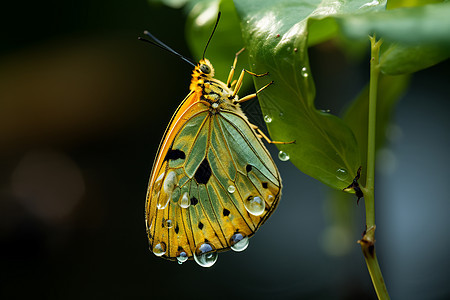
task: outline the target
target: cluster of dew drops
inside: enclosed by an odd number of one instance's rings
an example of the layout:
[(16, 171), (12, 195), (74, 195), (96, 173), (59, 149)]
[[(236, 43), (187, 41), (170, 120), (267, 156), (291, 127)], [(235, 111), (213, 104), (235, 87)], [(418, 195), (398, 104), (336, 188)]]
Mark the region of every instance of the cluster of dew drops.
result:
[[(203, 267), (211, 267), (217, 261), (218, 255), (216, 251), (212, 245), (206, 242), (199, 245), (194, 252), (193, 256), (196, 263)], [(265, 201), (258, 196), (250, 197), (244, 201), (244, 206), (248, 212), (256, 216), (263, 214), (265, 210)], [(249, 244), (249, 238), (244, 234), (237, 231), (230, 239), (231, 249), (237, 252), (245, 251)], [(163, 189), (170, 194), (178, 183), (175, 172), (171, 171), (166, 177), (163, 184)], [(163, 256), (166, 252), (166, 246), (164, 242), (156, 244), (151, 251), (157, 256)], [(182, 196), (178, 204), (181, 208), (188, 208), (191, 204), (187, 192), (182, 195)], [(186, 252), (180, 251), (177, 256), (178, 263), (181, 264), (188, 260), (188, 256)], [(165, 228), (173, 228), (173, 221), (169, 219), (164, 221)], [(236, 191), (236, 187), (233, 185), (229, 185), (227, 191), (231, 194)], [(268, 195), (269, 201), (273, 201), (273, 195)], [(158, 206), (158, 209), (164, 209), (167, 205), (162, 206)], [(161, 180), (164, 176), (163, 174), (160, 176)]]
[[(199, 265), (203, 267), (210, 267), (214, 265), (218, 258), (218, 254), (210, 243), (204, 243), (199, 245), (193, 255), (195, 262)], [(230, 240), (232, 245), (231, 249), (237, 252), (243, 251), (249, 246), (248, 238), (246, 235), (238, 232), (233, 235)], [(159, 243), (153, 247), (153, 253), (157, 256), (163, 256), (166, 252), (166, 247), (164, 243)], [(182, 251), (177, 255), (177, 260), (178, 264), (182, 264), (188, 260), (188, 256), (186, 252)]]

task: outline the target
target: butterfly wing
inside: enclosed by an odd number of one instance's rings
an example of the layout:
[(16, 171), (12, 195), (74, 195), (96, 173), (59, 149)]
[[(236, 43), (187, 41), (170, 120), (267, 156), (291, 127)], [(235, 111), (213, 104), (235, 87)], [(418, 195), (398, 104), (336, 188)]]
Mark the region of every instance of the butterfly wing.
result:
[(179, 128), (167, 131), (153, 170), (149, 187), (146, 206), (146, 225), (151, 248), (154, 253), (169, 259), (174, 259), (183, 252), (188, 257), (192, 257), (197, 248), (204, 243), (209, 243), (216, 251), (224, 250), (232, 247), (232, 236), (237, 233), (251, 237), (274, 210), (281, 195), (281, 177), (270, 155), (240, 110), (223, 110), (218, 113), (210, 113), (209, 105), (188, 97), (176, 114), (172, 122), (179, 120), (183, 122), (168, 126)]

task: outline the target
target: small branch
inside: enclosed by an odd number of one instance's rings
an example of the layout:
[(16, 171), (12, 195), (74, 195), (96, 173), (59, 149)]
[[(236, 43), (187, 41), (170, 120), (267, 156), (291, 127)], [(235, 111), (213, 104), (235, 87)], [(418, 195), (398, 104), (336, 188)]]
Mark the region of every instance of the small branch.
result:
[(360, 243), (373, 284), (376, 292), (379, 299), (390, 299), (378, 262), (375, 250), (375, 210), (374, 187), (375, 165), (375, 151), (376, 115), (377, 93), (379, 73), (379, 56), (381, 41), (376, 41), (376, 37), (370, 37), (371, 45), (370, 75), (369, 92), (369, 105), (368, 128), (368, 140), (367, 163), (367, 174), (366, 187), (360, 189), (363, 191), (366, 211), (366, 229), (362, 239), (357, 243)]

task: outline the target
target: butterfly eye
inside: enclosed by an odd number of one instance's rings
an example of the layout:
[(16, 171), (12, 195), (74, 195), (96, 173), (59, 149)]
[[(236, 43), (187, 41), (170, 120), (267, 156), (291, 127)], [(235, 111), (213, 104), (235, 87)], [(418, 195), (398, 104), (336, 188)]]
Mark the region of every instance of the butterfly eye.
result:
[(206, 74), (210, 74), (211, 70), (209, 66), (205, 64), (203, 64), (200, 66), (200, 70), (204, 73)]

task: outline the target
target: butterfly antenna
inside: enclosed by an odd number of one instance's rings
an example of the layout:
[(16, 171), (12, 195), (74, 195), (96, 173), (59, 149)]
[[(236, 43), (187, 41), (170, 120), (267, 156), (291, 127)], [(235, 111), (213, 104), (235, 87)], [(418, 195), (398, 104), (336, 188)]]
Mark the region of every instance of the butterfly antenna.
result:
[(144, 30), (144, 34), (151, 38), (151, 40), (146, 39), (138, 36), (138, 40), (146, 42), (156, 46), (177, 56), (194, 67), (197, 65), (184, 56), (174, 50), (162, 42), (154, 36), (149, 32)]
[(221, 12), (219, 12), (217, 17), (215, 25), (211, 34), (205, 47), (203, 54), (203, 59), (205, 59), (205, 54), (209, 44), (213, 36), (218, 25), (221, 14)]

